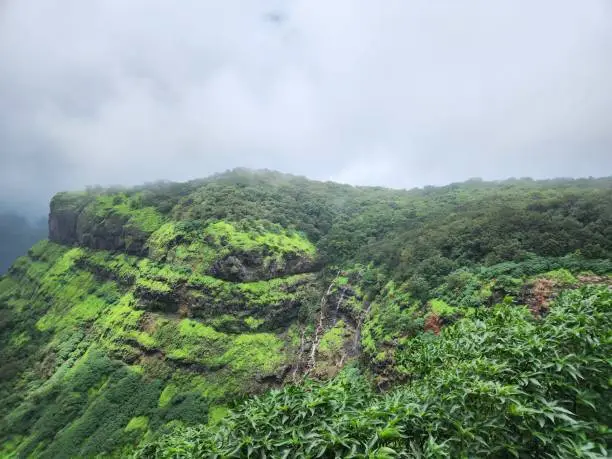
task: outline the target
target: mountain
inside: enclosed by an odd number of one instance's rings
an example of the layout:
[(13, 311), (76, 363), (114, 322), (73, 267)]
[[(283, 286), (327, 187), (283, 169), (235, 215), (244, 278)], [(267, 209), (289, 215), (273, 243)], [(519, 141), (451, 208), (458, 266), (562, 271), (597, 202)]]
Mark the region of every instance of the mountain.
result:
[(40, 220), (33, 222), (28, 221), (25, 217), (14, 212), (5, 211), (0, 213), (0, 273), (5, 273), (17, 257), (23, 255), (34, 243), (47, 237), (47, 224), (45, 220)]
[(158, 183), (130, 189), (91, 189), (81, 193), (59, 193), (51, 200), (48, 238), (32, 246), (0, 280), (0, 455), (4, 457), (244, 457), (415, 457), (540, 455), (597, 457), (609, 442), (611, 294), (612, 252), (612, 179), (479, 181), (408, 190), (348, 186), (266, 171), (235, 170), (187, 183)]

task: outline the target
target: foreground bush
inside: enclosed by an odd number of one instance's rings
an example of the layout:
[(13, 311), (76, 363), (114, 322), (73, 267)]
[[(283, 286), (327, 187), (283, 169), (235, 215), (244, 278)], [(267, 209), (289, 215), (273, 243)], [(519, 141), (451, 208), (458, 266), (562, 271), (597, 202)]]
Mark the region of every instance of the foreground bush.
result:
[(525, 308), (505, 305), (482, 311), (477, 317), (460, 321), (437, 336), (429, 334), (416, 337), (401, 350), (401, 368), (411, 382), (390, 393), (376, 395), (354, 369), (326, 384), (307, 383), (301, 386), (289, 387), (249, 400), (237, 408), (218, 426), (204, 426), (180, 430), (140, 449), (138, 457), (467, 457), (603, 457), (612, 438), (610, 430), (610, 387), (612, 344), (612, 295), (606, 286), (567, 292), (560, 297), (545, 319), (534, 319)]

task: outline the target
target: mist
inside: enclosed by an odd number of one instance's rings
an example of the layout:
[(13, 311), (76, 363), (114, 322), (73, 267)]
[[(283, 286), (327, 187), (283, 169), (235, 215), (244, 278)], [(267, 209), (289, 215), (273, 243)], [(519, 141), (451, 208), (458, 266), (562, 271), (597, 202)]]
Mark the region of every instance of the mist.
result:
[(57, 191), (79, 189), (89, 185), (132, 185), (160, 179), (183, 181), (236, 167), (268, 168), (324, 180), (404, 188), (443, 184), (475, 177), (490, 179), (529, 176), (533, 178), (599, 176), (612, 174), (612, 6), (609, 0), (475, 1), (406, 1), (369, 2), (357, 0), (238, 1), (74, 0), (7, 0), (0, 4), (0, 201), (4, 207), (35, 214), (45, 212), (49, 198)]

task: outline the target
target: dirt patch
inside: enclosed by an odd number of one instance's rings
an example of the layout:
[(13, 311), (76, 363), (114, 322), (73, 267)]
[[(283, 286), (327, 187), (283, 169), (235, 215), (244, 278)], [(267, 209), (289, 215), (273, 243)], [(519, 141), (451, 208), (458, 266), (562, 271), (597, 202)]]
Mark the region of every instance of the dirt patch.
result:
[(586, 284), (605, 285), (612, 286), (612, 276), (585, 275), (578, 275), (577, 278), (581, 284)]
[(145, 332), (149, 334), (153, 334), (156, 330), (157, 326), (156, 323), (155, 318), (152, 314), (148, 313), (144, 313), (142, 317), (140, 325), (141, 329)]
[(425, 321), (424, 328), (425, 331), (431, 331), (437, 335), (439, 334), (443, 324), (441, 319), (438, 315), (434, 313), (430, 313), (427, 317)]
[(545, 314), (549, 311), (549, 305), (551, 301), (557, 294), (558, 288), (557, 290), (558, 285), (550, 279), (543, 278), (541, 279), (537, 279), (531, 287), (526, 297), (527, 301), (526, 302), (534, 316), (541, 316)]

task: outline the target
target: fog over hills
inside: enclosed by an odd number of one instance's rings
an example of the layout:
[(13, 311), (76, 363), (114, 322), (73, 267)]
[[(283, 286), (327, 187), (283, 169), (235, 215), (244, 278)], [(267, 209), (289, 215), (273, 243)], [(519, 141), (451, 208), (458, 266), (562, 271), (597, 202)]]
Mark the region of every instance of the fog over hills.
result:
[(592, 0), (578, 4), (571, 0), (524, 0), (441, 2), (391, 0), (384, 5), (365, 1), (271, 0), (210, 2), (153, 0), (38, 1), (6, 0), (0, 5), (0, 156), (0, 198), (43, 214), (54, 192), (81, 189), (88, 185), (133, 185), (160, 179), (182, 181), (237, 167), (268, 168), (325, 180), (405, 188), (481, 178), (601, 176), (612, 174), (612, 86), (612, 4), (607, 0)]

